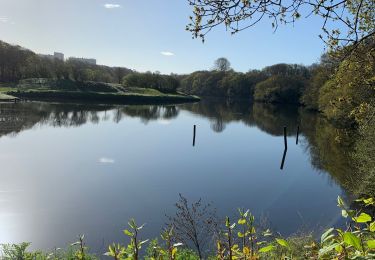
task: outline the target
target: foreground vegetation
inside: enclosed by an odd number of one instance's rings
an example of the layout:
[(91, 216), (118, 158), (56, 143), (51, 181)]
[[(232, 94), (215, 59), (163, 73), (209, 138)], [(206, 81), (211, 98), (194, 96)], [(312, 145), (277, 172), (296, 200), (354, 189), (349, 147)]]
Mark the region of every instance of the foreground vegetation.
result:
[[(211, 209), (209, 205), (204, 205), (200, 200), (190, 205), (185, 198), (180, 195), (180, 200), (176, 205), (177, 209), (175, 217), (169, 217), (169, 223), (162, 232), (160, 237), (162, 242), (157, 239), (150, 241), (141, 239), (141, 232), (145, 225), (137, 225), (134, 219), (130, 220), (128, 229), (123, 230), (128, 239), (128, 244), (120, 243), (109, 245), (108, 250), (104, 255), (110, 258), (118, 260), (124, 259), (133, 260), (144, 259), (151, 260), (168, 259), (172, 260), (176, 259), (213, 259), (224, 260), (243, 259), (375, 259), (375, 227), (374, 210), (375, 202), (373, 198), (355, 200), (357, 210), (349, 209), (342, 199), (338, 197), (338, 205), (342, 211), (342, 215), (347, 221), (347, 225), (344, 229), (336, 228), (330, 228), (321, 235), (319, 240), (315, 240), (312, 235), (297, 236), (285, 238), (273, 233), (268, 229), (262, 229), (256, 225), (255, 217), (249, 211), (239, 210), (237, 219), (233, 221), (226, 217), (224, 223), (215, 221), (215, 211)], [(78, 241), (71, 244), (67, 250), (56, 248), (53, 252), (47, 253), (38, 251), (33, 253), (27, 250), (31, 243), (13, 244), (5, 244), (1, 246), (2, 259), (75, 259), (79, 260), (103, 258), (90, 253), (83, 236), (78, 236)]]

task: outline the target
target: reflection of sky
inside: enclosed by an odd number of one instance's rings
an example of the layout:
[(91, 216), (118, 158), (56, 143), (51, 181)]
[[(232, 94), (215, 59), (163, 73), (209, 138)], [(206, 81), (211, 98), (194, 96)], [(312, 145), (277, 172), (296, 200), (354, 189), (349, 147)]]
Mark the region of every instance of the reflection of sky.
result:
[[(272, 226), (286, 235), (303, 225), (311, 227), (330, 225), (335, 222), (339, 212), (336, 207), (336, 198), (342, 191), (334, 184), (330, 183), (327, 176), (313, 169), (303, 147), (294, 145), (294, 137), (290, 137), (287, 157), (283, 171), (279, 170), (283, 149), (283, 138), (271, 136), (255, 127), (249, 127), (239, 122), (227, 123), (225, 130), (219, 134), (212, 131), (210, 120), (183, 111), (174, 119), (158, 120), (146, 125), (137, 117), (126, 117), (117, 122), (115, 111), (99, 112), (99, 118), (108, 117), (98, 124), (90, 123), (71, 128), (56, 128), (45, 125), (21, 132), (17, 137), (4, 137), (0, 139), (0, 243), (11, 242), (32, 241), (35, 248), (63, 247), (74, 240), (79, 233), (85, 233), (90, 245), (101, 252), (106, 249), (101, 245), (124, 238), (121, 232), (130, 217), (134, 217), (141, 223), (148, 222), (143, 234), (150, 238), (157, 236), (164, 221), (164, 213), (171, 213), (180, 193), (191, 199), (203, 198), (214, 203), (222, 215), (235, 213), (238, 207), (250, 208), (256, 216), (266, 215)], [(191, 147), (193, 124), (197, 125), (196, 147)]]

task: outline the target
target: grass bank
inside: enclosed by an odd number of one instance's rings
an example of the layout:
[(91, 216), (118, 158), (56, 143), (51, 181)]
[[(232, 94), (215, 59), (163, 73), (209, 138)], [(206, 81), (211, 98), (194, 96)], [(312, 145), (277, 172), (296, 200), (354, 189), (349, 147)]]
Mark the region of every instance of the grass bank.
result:
[(149, 88), (125, 87), (119, 84), (88, 82), (80, 82), (68, 80), (40, 79), (29, 79), (21, 81), (15, 85), (0, 84), (0, 99), (2, 96), (6, 99), (12, 97), (40, 101), (78, 102), (93, 103), (128, 104), (162, 104), (196, 102), (200, 100), (198, 96), (187, 95), (180, 93), (163, 93), (157, 90)]

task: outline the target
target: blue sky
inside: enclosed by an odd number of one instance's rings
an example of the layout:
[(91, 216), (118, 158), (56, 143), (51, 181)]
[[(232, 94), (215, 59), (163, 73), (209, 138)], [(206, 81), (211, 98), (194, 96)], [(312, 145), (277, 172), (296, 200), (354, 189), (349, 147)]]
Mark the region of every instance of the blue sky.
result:
[(250, 69), (259, 69), (265, 66), (282, 62), (303, 64), (307, 65), (317, 61), (324, 50), (324, 45), (318, 36), (321, 32), (321, 21), (315, 17), (300, 20), (295, 25), (282, 26), (274, 33), (271, 26), (271, 21), (266, 20), (254, 27), (233, 36), (226, 32), (224, 27), (218, 28), (208, 35), (204, 44), (198, 39), (193, 40), (190, 33), (185, 31), (185, 27), (191, 14), (191, 8), (185, 0), (51, 0), (0, 0), (0, 39), (7, 42), (21, 45), (39, 53), (52, 53), (56, 51), (63, 52), (67, 57), (71, 56), (96, 58), (99, 64), (114, 66), (122, 66), (142, 71), (160, 71), (164, 73), (187, 73), (197, 70), (210, 69), (215, 59), (219, 57), (227, 57), (235, 70), (244, 72)]

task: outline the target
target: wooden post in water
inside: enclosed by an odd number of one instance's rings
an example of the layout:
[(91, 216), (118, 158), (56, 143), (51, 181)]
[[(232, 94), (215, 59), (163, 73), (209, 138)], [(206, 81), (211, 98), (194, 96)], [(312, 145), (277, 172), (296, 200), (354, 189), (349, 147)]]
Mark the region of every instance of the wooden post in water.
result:
[(196, 125), (194, 125), (193, 130), (193, 146), (195, 146), (196, 132)]
[(296, 145), (298, 145), (299, 139), (299, 134), (300, 128), (298, 124), (297, 128), (296, 141)]
[(288, 149), (287, 142), (287, 128), (288, 127), (284, 126), (284, 149), (287, 150)]
[(286, 156), (287, 152), (287, 149), (285, 149), (283, 153), (283, 155), (281, 163), (280, 170), (283, 170)]

